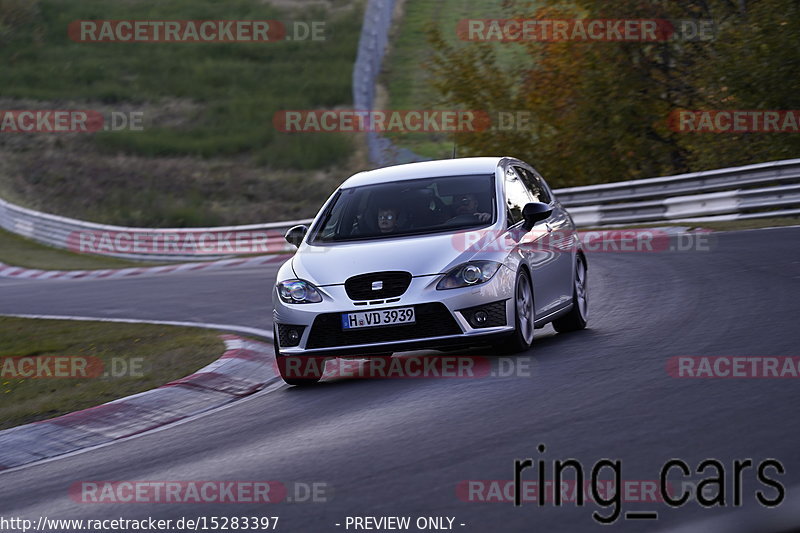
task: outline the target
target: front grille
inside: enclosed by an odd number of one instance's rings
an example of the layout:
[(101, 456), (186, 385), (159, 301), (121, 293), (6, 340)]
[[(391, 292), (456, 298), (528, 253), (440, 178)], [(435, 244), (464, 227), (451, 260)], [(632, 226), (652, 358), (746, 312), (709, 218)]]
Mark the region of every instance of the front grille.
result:
[(317, 316), (312, 326), (306, 348), (311, 349), (336, 347), (363, 344), (390, 342), (460, 334), (463, 332), (444, 304), (438, 303), (415, 305), (415, 324), (348, 330), (342, 330), (341, 313), (328, 313)]
[[(407, 289), (410, 284), (412, 277), (410, 273), (399, 271), (388, 271), (382, 272), (369, 273), (351, 277), (345, 283), (345, 289), (351, 300), (374, 300), (390, 298), (402, 295)], [(380, 282), (383, 288), (377, 290), (373, 290), (373, 283)]]
[[(506, 326), (506, 300), (501, 301), (465, 309), (460, 310), (469, 323), (474, 328), (479, 328), (499, 326)], [(475, 318), (476, 311), (482, 311), (486, 313), (488, 319), (480, 324)]]

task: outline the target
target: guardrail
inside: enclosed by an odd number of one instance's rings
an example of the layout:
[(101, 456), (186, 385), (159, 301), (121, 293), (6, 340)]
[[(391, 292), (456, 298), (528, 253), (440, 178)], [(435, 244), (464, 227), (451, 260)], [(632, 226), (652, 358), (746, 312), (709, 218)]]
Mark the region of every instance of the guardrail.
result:
[(587, 186), (566, 188), (559, 190), (559, 199), (566, 205), (574, 207), (602, 203), (627, 201), (695, 193), (709, 192), (730, 189), (732, 185), (740, 187), (762, 184), (788, 182), (795, 181), (800, 174), (800, 159), (792, 159), (751, 165), (733, 168), (728, 168), (678, 175)]
[[(560, 201), (567, 206), (577, 225), (585, 227), (605, 225), (668, 221), (704, 221), (742, 219), (800, 215), (800, 158), (672, 176), (562, 189), (555, 191)], [(768, 187), (750, 188), (768, 183)]]
[[(719, 219), (741, 219), (784, 216), (800, 216), (800, 158), (682, 175), (555, 190), (555, 194), (569, 210), (579, 227), (670, 221), (705, 221)], [(282, 238), (286, 230), (295, 224), (310, 224), (310, 219), (261, 224), (205, 228), (136, 228), (99, 224), (35, 211), (0, 200), (0, 228), (54, 247), (79, 252), (150, 261), (184, 261), (188, 259), (218, 259), (239, 255), (293, 251), (293, 247)], [(703, 194), (684, 194), (709, 189), (717, 191)], [(627, 203), (628, 198), (657, 198)], [(584, 206), (593, 194), (595, 204)], [(760, 184), (771, 184), (767, 187), (745, 188)]]
[(287, 228), (300, 223), (308, 223), (308, 220), (234, 226), (201, 228), (138, 228), (100, 224), (44, 213), (12, 204), (0, 198), (0, 227), (8, 231), (53, 247), (84, 253), (147, 261), (184, 261), (188, 259), (213, 260), (242, 255), (283, 252), (295, 249), (282, 238)]

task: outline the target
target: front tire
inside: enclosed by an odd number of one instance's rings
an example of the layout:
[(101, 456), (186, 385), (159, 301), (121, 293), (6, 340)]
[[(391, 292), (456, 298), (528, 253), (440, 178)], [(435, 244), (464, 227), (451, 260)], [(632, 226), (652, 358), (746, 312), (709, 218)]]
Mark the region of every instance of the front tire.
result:
[(529, 274), (521, 267), (517, 274), (514, 293), (515, 307), (515, 331), (503, 342), (495, 347), (501, 352), (511, 354), (527, 351), (532, 346), (534, 333), (534, 309), (532, 285)]
[(273, 325), (273, 344), (278, 372), (282, 380), (286, 383), (293, 386), (308, 386), (317, 384), (320, 380), (324, 371), (325, 358), (317, 357), (287, 356), (282, 356), (280, 353), (278, 339), (277, 328)]
[(570, 312), (566, 315), (553, 321), (554, 328), (557, 332), (562, 333), (584, 329), (587, 325), (588, 317), (587, 267), (586, 262), (582, 255), (577, 255), (576, 266), (575, 280), (573, 288), (573, 306)]

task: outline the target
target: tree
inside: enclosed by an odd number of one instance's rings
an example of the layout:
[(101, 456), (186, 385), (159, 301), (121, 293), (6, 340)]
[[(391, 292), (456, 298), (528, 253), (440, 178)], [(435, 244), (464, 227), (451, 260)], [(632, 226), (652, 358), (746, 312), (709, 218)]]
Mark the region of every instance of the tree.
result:
[[(675, 21), (675, 35), (656, 42), (586, 42), (580, 41), (505, 43), (470, 42), (450, 45), (435, 28), (428, 37), (436, 53), (432, 65), (437, 89), (449, 104), (490, 111), (525, 110), (536, 120), (533, 131), (493, 131), (459, 135), (463, 154), (510, 154), (532, 161), (558, 186), (586, 184), (638, 178), (796, 156), (800, 134), (754, 134), (740, 135), (675, 131), (668, 117), (678, 109), (730, 109), (733, 105), (759, 109), (797, 109), (798, 89), (798, 2), (787, 0), (765, 0), (745, 4), (721, 0), (674, 2), (654, 0), (617, 0), (613, 4), (596, 0), (576, 0), (567, 8), (550, 1), (509, 5), (505, 17), (527, 19), (653, 19)], [(683, 21), (712, 20), (717, 31), (712, 39), (692, 40), (680, 33)], [(527, 60), (516, 69), (500, 69), (497, 54), (512, 46), (525, 46)], [(768, 89), (755, 81), (761, 77), (773, 83)], [(671, 26), (659, 24), (659, 32)]]

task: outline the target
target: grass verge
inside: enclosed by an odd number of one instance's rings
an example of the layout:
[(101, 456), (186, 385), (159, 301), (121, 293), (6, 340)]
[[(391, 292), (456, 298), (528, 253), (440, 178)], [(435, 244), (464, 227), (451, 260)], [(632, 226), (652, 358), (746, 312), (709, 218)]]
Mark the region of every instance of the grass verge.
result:
[[(345, 133), (282, 133), (272, 124), (275, 112), (297, 109), (324, 109), (352, 106), (352, 69), (357, 50), (364, 5), (362, 0), (336, 0), (313, 2), (266, 2), (259, 0), (195, 0), (112, 2), (101, 0), (66, 2), (59, 0), (0, 0), (0, 109), (91, 110), (110, 117), (137, 118), (137, 128), (112, 128), (92, 133), (25, 133), (0, 135), (0, 197), (23, 206), (65, 216), (102, 223), (143, 227), (191, 227), (245, 224), (310, 217), (342, 180), (365, 165), (358, 136)], [(67, 33), (71, 22), (83, 20), (281, 20), (291, 36), (303, 33), (303, 24), (323, 23), (322, 40), (292, 38), (268, 43), (198, 43), (74, 42)]]
[[(277, 168), (317, 169), (348, 155), (349, 147), (328, 135), (304, 146), (304, 152), (287, 153), (283, 140), (271, 126), (274, 112), (284, 109), (345, 105), (351, 101), (351, 71), (361, 23), (360, 13), (355, 8), (338, 14), (321, 7), (277, 8), (270, 3), (247, 0), (175, 0), (168, 2), (145, 0), (130, 2), (36, 0), (28, 3), (28, 9), (17, 13), (2, 36), (4, 81), (0, 93), (4, 97), (41, 100), (80, 100), (120, 106), (121, 102), (135, 105), (179, 99), (187, 104), (182, 123), (159, 124), (154, 117), (144, 117), (149, 126), (140, 132), (105, 132), (95, 136), (97, 143), (113, 152), (120, 150), (152, 157), (165, 155), (226, 156), (248, 152), (267, 159)], [(143, 19), (160, 20), (200, 19), (207, 20), (282, 20), (292, 29), (295, 22), (324, 21), (322, 40), (284, 40), (268, 43), (168, 43), (74, 42), (67, 34), (71, 22), (86, 19), (119, 20)]]
[[(217, 332), (192, 328), (151, 325), (28, 319), (0, 317), (0, 429), (47, 419), (154, 388), (187, 375), (215, 360), (224, 352), (224, 345)], [(91, 375), (99, 368), (104, 375), (94, 377), (25, 379), (19, 376), (18, 370), (28, 371), (26, 366), (13, 368), (9, 358), (23, 357), (42, 358), (50, 356), (65, 356), (80, 357), (76, 361), (88, 362), (84, 374)], [(80, 369), (74, 374), (81, 375)]]

